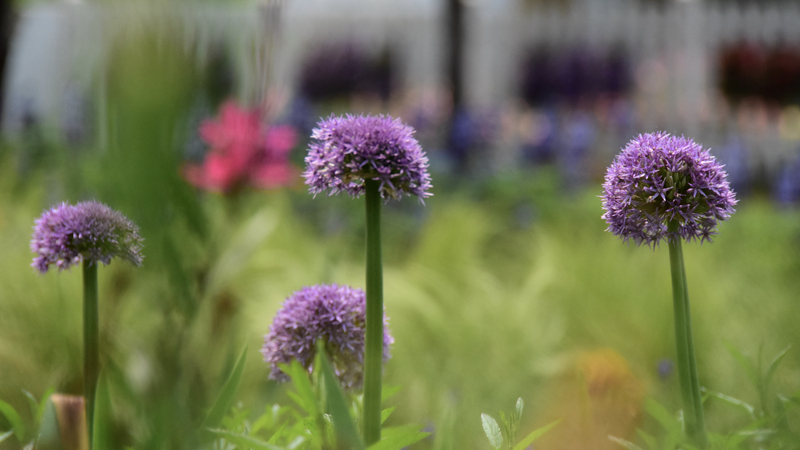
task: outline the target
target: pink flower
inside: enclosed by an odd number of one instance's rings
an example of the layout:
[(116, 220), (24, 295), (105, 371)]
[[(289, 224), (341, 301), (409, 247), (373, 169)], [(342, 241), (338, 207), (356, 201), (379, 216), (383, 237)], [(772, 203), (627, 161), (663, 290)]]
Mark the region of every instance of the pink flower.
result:
[(201, 189), (228, 193), (245, 186), (270, 189), (283, 187), (294, 183), (299, 172), (288, 162), (288, 154), (297, 142), (297, 133), (289, 126), (274, 126), (265, 130), (260, 122), (258, 111), (240, 108), (233, 101), (228, 101), (222, 106), (217, 120), (206, 120), (200, 127), (199, 132), (201, 137), (211, 148), (201, 165), (191, 164), (184, 167), (183, 175), (191, 183)]

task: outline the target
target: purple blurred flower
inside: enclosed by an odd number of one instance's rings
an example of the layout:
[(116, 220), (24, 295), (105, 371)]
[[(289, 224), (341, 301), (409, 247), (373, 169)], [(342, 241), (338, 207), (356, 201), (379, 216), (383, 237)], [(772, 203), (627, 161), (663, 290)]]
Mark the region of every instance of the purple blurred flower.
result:
[[(626, 240), (632, 239), (638, 244), (644, 243), (655, 246), (661, 239), (711, 240), (711, 235), (715, 234), (718, 221), (728, 219), (734, 211), (733, 207), (737, 202), (726, 178), (726, 173), (710, 153), (690, 139), (672, 136), (664, 132), (640, 135), (629, 143), (615, 159), (605, 176), (603, 206), (606, 212), (601, 216), (609, 223), (608, 230)], [(668, 233), (668, 222), (677, 221), (678, 231)]]
[(383, 198), (399, 199), (404, 194), (415, 195), (421, 200), (432, 195), (428, 192), (431, 186), (428, 170), (428, 159), (413, 135), (414, 129), (389, 116), (348, 116), (342, 117), (331, 117), (318, 123), (318, 128), (313, 130), (312, 138), (318, 141), (310, 143), (310, 151), (305, 159), (307, 167), (303, 175), (311, 193), (317, 194), (329, 189), (331, 195), (344, 191), (355, 198), (364, 192), (364, 180), (373, 178), (381, 181), (380, 191)]
[[(352, 390), (361, 386), (363, 375), (363, 364), (365, 340), (366, 300), (364, 290), (334, 284), (305, 287), (294, 293), (285, 300), (274, 319), (261, 351), (265, 362), (271, 365), (270, 379), (287, 382), (288, 376), (281, 371), (277, 364), (288, 364), (295, 358), (310, 372), (315, 355), (315, 342), (320, 339), (324, 340), (334, 371), (345, 389)], [(390, 359), (390, 347), (394, 341), (388, 330), (388, 320), (384, 315), (383, 361)]]
[(36, 255), (31, 266), (43, 273), (47, 272), (52, 263), (62, 271), (85, 259), (94, 264), (101, 263), (108, 265), (113, 257), (123, 258), (137, 266), (141, 266), (143, 257), (140, 253), (142, 246), (142, 239), (138, 233), (138, 228), (135, 224), (120, 213), (97, 201), (89, 201), (71, 205), (64, 203), (47, 211), (35, 221), (34, 232), (29, 246)]

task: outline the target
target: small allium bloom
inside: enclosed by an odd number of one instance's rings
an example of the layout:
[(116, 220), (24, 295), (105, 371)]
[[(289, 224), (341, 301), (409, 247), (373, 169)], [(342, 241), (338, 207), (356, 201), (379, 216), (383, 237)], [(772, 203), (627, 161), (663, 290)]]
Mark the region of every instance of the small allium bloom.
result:
[[(305, 287), (294, 293), (285, 300), (274, 319), (261, 351), (265, 362), (271, 365), (270, 379), (287, 382), (288, 376), (281, 371), (277, 364), (288, 364), (296, 358), (306, 369), (311, 370), (315, 354), (315, 342), (321, 338), (324, 342), (334, 370), (344, 388), (352, 390), (361, 386), (363, 375), (363, 366), (365, 339), (366, 301), (364, 290), (334, 284)], [(385, 363), (390, 357), (390, 347), (394, 341), (388, 330), (387, 319), (384, 315), (384, 326), (383, 359)]]
[[(718, 221), (727, 220), (734, 211), (734, 206), (737, 202), (726, 178), (726, 174), (722, 167), (710, 153), (690, 139), (672, 136), (664, 132), (640, 135), (629, 143), (616, 158), (606, 173), (602, 198), (605, 211), (602, 217), (608, 222), (608, 230), (626, 240), (632, 239), (638, 244), (656, 245), (662, 239), (674, 240), (682, 238), (688, 241), (698, 238), (703, 242), (715, 234)], [(677, 222), (677, 231), (668, 232), (668, 224), (673, 221)]]
[(331, 117), (318, 123), (318, 127), (312, 131), (312, 138), (318, 141), (310, 143), (310, 152), (305, 159), (307, 168), (303, 175), (311, 193), (316, 195), (326, 190), (332, 195), (343, 191), (354, 197), (360, 196), (364, 191), (364, 179), (376, 179), (381, 182), (380, 191), (384, 199), (400, 199), (403, 194), (416, 195), (421, 201), (432, 195), (429, 191), (431, 184), (428, 172), (428, 159), (413, 135), (414, 129), (389, 116), (356, 116), (348, 115), (344, 117)]
[(71, 205), (63, 203), (47, 211), (35, 221), (34, 232), (29, 246), (36, 255), (31, 266), (43, 273), (47, 272), (51, 263), (62, 270), (86, 260), (93, 264), (101, 263), (108, 265), (113, 257), (121, 257), (139, 267), (142, 263), (143, 257), (140, 252), (142, 247), (142, 239), (138, 233), (138, 228), (135, 224), (120, 213), (97, 201), (89, 201)]

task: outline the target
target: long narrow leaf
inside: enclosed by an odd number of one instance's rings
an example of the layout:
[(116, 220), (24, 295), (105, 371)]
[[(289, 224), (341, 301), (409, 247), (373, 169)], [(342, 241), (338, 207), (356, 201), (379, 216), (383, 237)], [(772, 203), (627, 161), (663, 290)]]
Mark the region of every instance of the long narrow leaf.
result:
[(0, 444), (13, 434), (13, 430), (10, 430), (6, 432), (1, 434), (0, 435)]
[(263, 450), (284, 450), (284, 448), (265, 442), (251, 436), (232, 432), (227, 430), (219, 429), (208, 429), (209, 432), (218, 438), (224, 439), (244, 449)]
[(788, 346), (776, 356), (770, 364), (767, 370), (763, 381), (765, 390), (768, 389), (774, 375), (778, 367), (781, 363), (787, 354), (791, 347), (792, 346)]
[(201, 430), (217, 427), (233, 404), (244, 370), (248, 348), (246, 346), (223, 386), (214, 404), (206, 416), (201, 426)]
[(609, 435), (608, 438), (612, 441), (617, 443), (628, 450), (643, 450), (638, 446), (626, 440), (612, 436)]
[(408, 425), (404, 426), (387, 428), (382, 431), (382, 440), (370, 446), (367, 450), (399, 450), (415, 443), (428, 436), (431, 433), (419, 431), (423, 428), (421, 425)]
[(501, 430), (496, 420), (487, 414), (481, 413), (481, 419), (482, 425), (486, 435), (489, 440), (491, 446), (497, 450), (501, 448), (503, 441)]
[(48, 397), (45, 404), (45, 408), (36, 441), (36, 446), (37, 450), (64, 450), (61, 441), (61, 437), (56, 408), (51, 398)]
[(385, 422), (395, 409), (395, 407), (390, 407), (382, 410), (381, 415), (381, 425)]
[(307, 414), (316, 420), (320, 409), (316, 395), (314, 393), (308, 374), (301, 364), (297, 360), (293, 360), (290, 365), (282, 365), (280, 369), (289, 376), (296, 391), (296, 393), (289, 392), (292, 398), (299, 406), (305, 410)]
[(21, 442), (25, 440), (27, 436), (26, 433), (26, 429), (20, 415), (17, 412), (11, 405), (1, 400), (0, 401), (0, 411), (6, 418), (10, 424), (16, 436)]
[(747, 403), (738, 399), (726, 395), (721, 393), (709, 390), (706, 388), (701, 388), (702, 392), (708, 395), (719, 399), (732, 405), (740, 408), (745, 410), (749, 414), (752, 419), (755, 419), (755, 408)]
[(529, 446), (532, 443), (538, 439), (551, 429), (558, 425), (562, 419), (559, 419), (549, 424), (544, 426), (537, 429), (532, 432), (513, 447), (513, 450), (523, 450)]
[(737, 349), (727, 342), (723, 342), (729, 352), (740, 366), (744, 369), (753, 386), (759, 386), (759, 375), (756, 369), (748, 359)]
[(671, 434), (676, 433), (680, 433), (681, 427), (677, 419), (662, 405), (656, 401), (650, 398), (648, 398), (645, 403), (645, 410), (660, 423), (667, 432)]
[(362, 450), (365, 448), (358, 433), (354, 420), (349, 413), (346, 401), (343, 392), (331, 367), (327, 355), (324, 350), (324, 345), (318, 343), (317, 348), (317, 354), (318, 354), (325, 386), (327, 404), (331, 414), (336, 432), (338, 437), (347, 449)]
[(657, 450), (658, 444), (656, 438), (648, 433), (640, 429), (636, 429), (637, 433), (641, 439), (645, 442), (650, 450)]

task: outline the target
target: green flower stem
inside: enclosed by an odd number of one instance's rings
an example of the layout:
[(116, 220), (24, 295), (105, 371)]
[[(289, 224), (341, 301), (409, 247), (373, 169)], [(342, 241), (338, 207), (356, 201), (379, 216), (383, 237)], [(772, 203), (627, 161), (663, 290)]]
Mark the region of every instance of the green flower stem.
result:
[(368, 446), (380, 440), (381, 432), (381, 386), (383, 355), (383, 318), (384, 314), (383, 300), (382, 260), (380, 230), (381, 212), (380, 181), (368, 178), (365, 182), (366, 210), (366, 322), (363, 409), (363, 424), (364, 442)]
[(93, 264), (84, 258), (83, 265), (84, 299), (83, 310), (84, 348), (84, 392), (89, 449), (93, 449), (93, 434), (95, 399), (99, 369), (99, 337), (97, 263)]
[[(668, 244), (669, 248), (672, 283), (678, 371), (679, 376), (687, 435), (701, 448), (707, 448), (707, 439), (699, 380), (693, 342), (688, 293), (681, 243), (679, 239), (670, 239)], [(673, 222), (669, 226), (670, 231), (676, 231), (678, 224)]]

